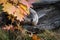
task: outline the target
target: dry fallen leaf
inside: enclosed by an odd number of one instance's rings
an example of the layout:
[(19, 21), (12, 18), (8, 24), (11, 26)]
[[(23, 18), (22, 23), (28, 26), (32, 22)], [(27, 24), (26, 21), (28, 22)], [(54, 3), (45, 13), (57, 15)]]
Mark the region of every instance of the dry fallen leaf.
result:
[(37, 38), (39, 37), (35, 34), (33, 34), (32, 39), (33, 40), (40, 40), (40, 38)]
[(29, 10), (25, 10), (28, 8), (22, 4), (18, 7), (17, 8), (11, 4), (7, 2), (7, 3), (3, 5), (5, 7), (3, 8), (4, 12), (7, 12), (8, 14), (12, 14), (12, 15), (17, 17), (18, 20), (23, 21), (24, 17), (29, 13)]
[(0, 4), (5, 3), (7, 3), (7, 0), (0, 0)]
[(18, 0), (8, 0), (16, 4), (18, 4)]
[[(29, 9), (31, 7), (31, 3), (30, 5), (29, 1), (25, 0), (10, 0), (10, 1), (11, 1), (14, 2), (13, 4), (9, 2), (9, 1), (9, 0), (7, 2), (7, 0), (0, 0), (0, 4), (3, 3), (3, 8), (4, 6), (3, 11), (8, 13), (9, 14), (14, 15), (12, 16), (18, 17), (16, 18), (20, 21), (23, 21), (25, 17), (26, 16), (30, 14)], [(19, 1), (19, 4), (17, 6), (18, 1)], [(17, 4), (15, 5), (14, 3), (15, 3)]]
[(7, 30), (11, 30), (9, 29), (13, 30), (13, 26), (11, 25), (7, 26), (7, 25), (1, 29)]
[(28, 8), (32, 7), (30, 3), (26, 0), (20, 0), (20, 4), (21, 3), (27, 6), (27, 8)]
[(13, 15), (16, 16), (19, 21), (23, 21), (24, 16), (17, 7), (15, 14)]
[(14, 6), (11, 4), (7, 2), (8, 3), (4, 4), (3, 5), (4, 9), (3, 7), (4, 12), (7, 12), (9, 14), (13, 14), (14, 13), (16, 9), (15, 6)]
[(29, 9), (27, 8), (28, 7), (22, 4), (20, 4), (18, 8), (20, 9), (21, 13), (23, 13), (25, 15), (30, 14), (29, 11)]

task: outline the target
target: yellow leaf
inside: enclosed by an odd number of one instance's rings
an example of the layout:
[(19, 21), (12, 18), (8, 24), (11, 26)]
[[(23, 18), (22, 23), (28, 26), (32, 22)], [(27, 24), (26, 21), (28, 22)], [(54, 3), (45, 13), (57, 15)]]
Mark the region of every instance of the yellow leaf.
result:
[(27, 13), (25, 14), (29, 14), (29, 8), (26, 6), (22, 4), (20, 4), (20, 8), (25, 12)]
[(20, 4), (21, 2), (22, 4), (27, 6), (27, 8), (30, 8), (31, 6), (28, 2), (27, 0), (20, 0)]
[(21, 21), (22, 19), (23, 21), (24, 15), (23, 16), (19, 9), (12, 5), (13, 4), (7, 3), (2, 6), (4, 6), (3, 10), (9, 14), (13, 14), (12, 15), (17, 17), (17, 19)]
[(24, 16), (17, 7), (15, 14), (13, 15), (16, 16), (19, 21), (23, 21)]
[(9, 0), (16, 4), (18, 3), (18, 0)]
[(16, 17), (18, 17), (16, 18), (20, 21), (24, 21), (22, 20), (26, 17), (25, 16), (30, 14), (29, 9), (28, 7), (22, 4), (20, 4), (16, 6), (15, 6), (12, 4), (8, 2), (4, 4), (3, 3), (3, 8), (4, 6), (3, 11), (9, 13), (7, 14), (11, 14)]
[(0, 0), (0, 4), (5, 3), (8, 1), (6, 0)]
[(14, 13), (16, 9), (12, 4), (8, 3), (7, 3), (2, 6), (4, 6), (3, 10), (5, 11), (3, 12), (8, 12), (9, 14), (13, 14)]

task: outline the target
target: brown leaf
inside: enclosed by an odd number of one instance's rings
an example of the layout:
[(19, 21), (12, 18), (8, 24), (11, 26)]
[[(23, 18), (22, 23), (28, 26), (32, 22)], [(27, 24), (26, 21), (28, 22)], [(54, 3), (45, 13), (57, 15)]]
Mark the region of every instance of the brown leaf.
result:
[(2, 4), (7, 3), (7, 0), (0, 0), (0, 4), (1, 4), (4, 3)]
[(35, 34), (33, 34), (32, 39), (33, 40), (40, 40), (40, 38), (37, 38), (39, 37)]

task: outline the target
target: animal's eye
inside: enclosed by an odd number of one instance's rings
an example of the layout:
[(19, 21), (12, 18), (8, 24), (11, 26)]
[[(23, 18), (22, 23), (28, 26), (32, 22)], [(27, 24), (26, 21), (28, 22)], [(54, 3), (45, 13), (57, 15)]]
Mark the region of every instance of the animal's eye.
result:
[(31, 22), (33, 22), (33, 19), (31, 19)]

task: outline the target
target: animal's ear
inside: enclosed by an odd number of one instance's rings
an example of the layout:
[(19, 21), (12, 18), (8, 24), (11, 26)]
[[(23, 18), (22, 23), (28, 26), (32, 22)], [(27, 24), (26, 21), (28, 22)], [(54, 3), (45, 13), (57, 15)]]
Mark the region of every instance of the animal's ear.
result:
[(31, 20), (33, 25), (37, 25), (38, 21), (38, 16), (36, 11), (31, 8), (30, 7), (30, 12), (32, 16)]

